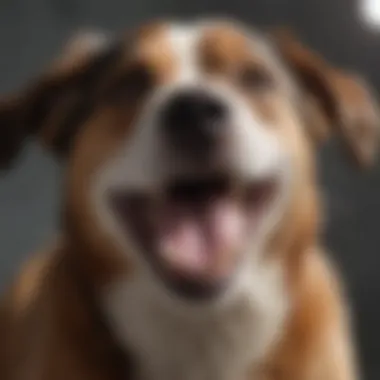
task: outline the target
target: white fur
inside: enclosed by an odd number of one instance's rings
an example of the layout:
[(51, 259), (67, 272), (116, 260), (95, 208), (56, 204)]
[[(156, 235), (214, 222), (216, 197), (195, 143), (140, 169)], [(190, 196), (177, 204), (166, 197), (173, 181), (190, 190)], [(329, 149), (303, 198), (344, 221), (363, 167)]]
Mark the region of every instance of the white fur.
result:
[[(276, 262), (267, 263), (263, 258), (262, 248), (268, 232), (278, 221), (286, 201), (290, 175), (286, 153), (272, 131), (274, 127), (266, 125), (238, 93), (226, 83), (205, 82), (197, 66), (196, 53), (196, 44), (206, 25), (195, 27), (174, 25), (169, 31), (167, 37), (174, 49), (180, 70), (177, 78), (168, 85), (157, 89), (147, 103), (134, 129), (136, 134), (126, 141), (125, 148), (106, 163), (94, 179), (94, 202), (98, 217), (138, 268), (134, 277), (121, 280), (104, 290), (103, 301), (115, 333), (121, 342), (136, 355), (140, 362), (141, 380), (242, 380), (246, 371), (266, 354), (281, 332), (281, 328), (287, 313), (289, 301), (284, 290), (282, 267)], [(281, 187), (278, 198), (272, 205), (259, 229), (247, 246), (243, 260), (227, 292), (212, 304), (189, 304), (167, 292), (161, 282), (144, 260), (132, 238), (122, 231), (114, 215), (109, 211), (104, 196), (106, 189), (118, 187), (129, 189), (139, 189), (159, 195), (160, 187), (165, 179), (188, 170), (179, 162), (169, 162), (165, 155), (165, 147), (157, 129), (157, 113), (172, 92), (186, 85), (200, 85), (219, 96), (231, 106), (235, 128), (231, 135), (231, 142), (224, 158), (242, 178), (250, 180), (274, 175), (278, 177)]]
[(181, 25), (173, 25), (168, 36), (169, 43), (172, 47), (175, 55), (174, 59), (178, 60), (177, 65), (181, 68), (175, 82), (185, 84), (187, 83), (192, 84), (199, 79), (199, 71), (197, 67), (197, 52), (196, 54), (197, 45), (200, 35), (200, 30), (198, 29)]
[(245, 266), (240, 273), (238, 291), (227, 301), (202, 306), (183, 303), (168, 293), (163, 293), (157, 289), (157, 284), (151, 284), (142, 276), (127, 279), (114, 284), (106, 291), (104, 300), (113, 330), (127, 349), (132, 349), (138, 356), (141, 380), (207, 380), (211, 379), (226, 380), (245, 380), (246, 371), (256, 371), (256, 367), (281, 335), (283, 323), (287, 313), (289, 300), (284, 292), (283, 278), (280, 266), (275, 263), (271, 265), (261, 265), (257, 263), (251, 267)]

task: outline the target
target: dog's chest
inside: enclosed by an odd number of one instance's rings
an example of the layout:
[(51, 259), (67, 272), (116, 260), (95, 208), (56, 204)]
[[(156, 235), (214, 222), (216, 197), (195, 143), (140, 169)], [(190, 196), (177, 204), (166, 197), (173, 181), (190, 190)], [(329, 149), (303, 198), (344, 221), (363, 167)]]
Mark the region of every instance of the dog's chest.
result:
[(247, 322), (248, 315), (241, 315), (240, 326), (234, 321), (223, 321), (213, 320), (191, 324), (179, 324), (175, 322), (161, 324), (160, 329), (152, 333), (155, 337), (154, 341), (146, 348), (146, 352), (140, 356), (143, 380), (176, 380), (180, 379), (187, 380), (208, 380), (212, 379), (225, 380), (238, 380), (244, 378), (244, 370), (250, 363), (254, 353), (254, 333)]

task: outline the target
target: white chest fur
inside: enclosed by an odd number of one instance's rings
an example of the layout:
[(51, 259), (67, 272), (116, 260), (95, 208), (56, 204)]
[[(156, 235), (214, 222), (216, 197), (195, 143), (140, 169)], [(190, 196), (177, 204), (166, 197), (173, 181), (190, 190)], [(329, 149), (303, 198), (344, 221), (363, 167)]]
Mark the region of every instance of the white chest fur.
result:
[(138, 356), (141, 380), (246, 380), (246, 371), (257, 365), (280, 335), (288, 307), (288, 303), (284, 290), (282, 279), (277, 270), (261, 270), (247, 281), (227, 304), (215, 308), (187, 307), (172, 300), (164, 302), (151, 292), (142, 280), (126, 280), (113, 285), (107, 292), (105, 298), (105, 307), (115, 334), (126, 347)]

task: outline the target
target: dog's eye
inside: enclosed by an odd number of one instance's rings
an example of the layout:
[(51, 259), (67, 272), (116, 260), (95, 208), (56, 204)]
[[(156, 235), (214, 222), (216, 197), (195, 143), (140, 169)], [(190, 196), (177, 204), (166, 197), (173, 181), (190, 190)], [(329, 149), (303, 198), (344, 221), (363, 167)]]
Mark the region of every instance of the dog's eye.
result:
[(147, 93), (153, 84), (153, 76), (148, 67), (141, 65), (136, 65), (128, 69), (128, 71), (114, 79), (113, 84), (111, 87), (110, 92), (111, 99), (115, 101), (121, 101), (125, 100), (132, 101), (140, 99), (143, 95)]
[(269, 71), (262, 67), (256, 66), (250, 66), (242, 69), (238, 74), (238, 80), (239, 84), (244, 90), (249, 91), (255, 91), (268, 90), (274, 88), (275, 82), (273, 75)]

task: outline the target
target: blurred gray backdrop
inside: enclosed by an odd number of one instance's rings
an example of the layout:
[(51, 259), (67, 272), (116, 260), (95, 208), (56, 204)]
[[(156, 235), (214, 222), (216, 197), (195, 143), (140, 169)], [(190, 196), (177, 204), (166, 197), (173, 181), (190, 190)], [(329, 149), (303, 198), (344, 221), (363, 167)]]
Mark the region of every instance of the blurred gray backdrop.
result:
[[(304, 39), (334, 62), (364, 73), (380, 91), (380, 33), (366, 29), (360, 24), (357, 10), (358, 0), (133, 0), (104, 0), (0, 0), (0, 93), (15, 89), (36, 74), (58, 51), (63, 41), (76, 29), (84, 27), (100, 27), (116, 31), (136, 24), (150, 18), (225, 15), (237, 17), (254, 26), (289, 24), (302, 35)], [(355, 314), (356, 335), (365, 379), (380, 380), (380, 306), (377, 302), (380, 298), (380, 166), (370, 173), (361, 174), (354, 171), (344, 161), (332, 144), (321, 151), (321, 183), (325, 196), (327, 215), (324, 237), (346, 278)], [(60, 176), (59, 169), (39, 148), (31, 144), (24, 153), (16, 169), (5, 178), (0, 178), (0, 289), (8, 282), (20, 262), (35, 249), (42, 246), (54, 232), (57, 226)]]

